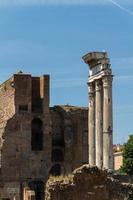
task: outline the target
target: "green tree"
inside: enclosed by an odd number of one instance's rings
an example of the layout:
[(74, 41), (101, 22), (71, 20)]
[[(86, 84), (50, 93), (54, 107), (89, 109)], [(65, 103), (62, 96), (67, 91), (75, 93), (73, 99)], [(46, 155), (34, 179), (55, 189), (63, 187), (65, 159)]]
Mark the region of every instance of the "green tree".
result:
[(130, 135), (129, 139), (128, 139), (127, 143), (125, 143), (123, 150), (123, 166), (121, 167), (121, 171), (128, 174), (133, 175), (133, 135)]

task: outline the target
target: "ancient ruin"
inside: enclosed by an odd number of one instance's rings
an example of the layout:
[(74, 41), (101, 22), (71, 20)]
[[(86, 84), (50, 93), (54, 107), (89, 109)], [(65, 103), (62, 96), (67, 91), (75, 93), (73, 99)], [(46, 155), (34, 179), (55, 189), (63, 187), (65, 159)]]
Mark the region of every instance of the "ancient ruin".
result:
[(0, 85), (0, 164), (0, 199), (5, 200), (3, 199), (17, 200), (21, 199), (26, 200), (34, 197), (39, 200), (44, 200), (44, 187), (49, 174), (58, 175), (71, 173), (74, 169), (85, 163), (88, 163), (88, 108), (83, 108), (71, 106), (59, 106), (49, 107), (49, 76), (45, 75), (41, 77), (32, 77), (30, 74), (16, 73), (11, 78)]
[[(61, 105), (50, 107), (49, 83), (50, 79), (48, 74), (40, 77), (32, 77), (31, 74), (25, 74), (21, 72), (17, 73), (0, 85), (0, 200), (45, 200), (64, 200), (93, 199), (94, 195), (97, 200), (110, 200), (120, 200), (119, 196), (123, 197), (123, 192), (119, 194), (115, 193), (115, 198), (110, 197), (111, 191), (107, 182), (107, 173), (102, 169), (113, 169), (112, 136), (112, 76), (109, 59), (106, 52), (95, 52), (87, 54), (83, 57), (84, 61), (90, 66), (90, 74), (88, 83), (90, 103), (89, 104), (89, 116), (88, 113), (88, 108), (65, 105)], [(51, 183), (48, 176), (56, 177), (55, 176), (71, 177), (65, 186), (57, 182)], [(74, 170), (89, 162), (89, 167), (84, 167), (77, 170), (73, 173)], [(130, 193), (130, 188), (126, 188), (125, 191)], [(102, 198), (104, 193), (106, 198)], [(72, 197), (68, 198), (70, 193)], [(46, 188), (46, 196), (45, 193), (45, 186)], [(99, 199), (99, 194), (101, 198)]]
[(113, 169), (113, 150), (112, 129), (113, 125), (112, 124), (112, 81), (113, 77), (112, 75), (110, 62), (106, 52), (93, 52), (83, 56), (84, 61), (89, 65), (90, 69), (90, 75), (88, 80), (89, 94), (89, 119), (88, 123), (89, 129), (89, 164), (93, 166), (94, 165), (98, 166), (99, 168), (112, 169)]
[(46, 191), (45, 200), (129, 200), (133, 199), (133, 185), (123, 183), (118, 180), (113, 178), (110, 173), (109, 175), (106, 170), (102, 170), (97, 168), (98, 167), (92, 167), (88, 165), (83, 165), (83, 166), (75, 170), (71, 175), (64, 177), (50, 177), (46, 185)]

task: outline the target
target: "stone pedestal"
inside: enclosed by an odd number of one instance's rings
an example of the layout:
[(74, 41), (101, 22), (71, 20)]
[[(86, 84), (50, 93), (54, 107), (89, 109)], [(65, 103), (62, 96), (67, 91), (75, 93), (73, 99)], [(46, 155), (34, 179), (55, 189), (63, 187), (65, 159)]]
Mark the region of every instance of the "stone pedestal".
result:
[(99, 166), (97, 167), (102, 168), (103, 162), (103, 117), (102, 112), (103, 114), (102, 107), (102, 81), (100, 80), (96, 80), (95, 85), (96, 96), (95, 105), (95, 134), (96, 140), (95, 138), (96, 146), (96, 166)]
[(88, 126), (89, 130), (89, 164), (93, 166), (95, 165), (95, 87), (94, 83), (89, 83), (89, 118), (88, 116), (89, 120), (89, 124), (88, 122), (89, 128)]
[(113, 152), (112, 130), (113, 129), (112, 124), (112, 75), (108, 75), (110, 76), (105, 76), (103, 79), (103, 168), (108, 169), (113, 169)]

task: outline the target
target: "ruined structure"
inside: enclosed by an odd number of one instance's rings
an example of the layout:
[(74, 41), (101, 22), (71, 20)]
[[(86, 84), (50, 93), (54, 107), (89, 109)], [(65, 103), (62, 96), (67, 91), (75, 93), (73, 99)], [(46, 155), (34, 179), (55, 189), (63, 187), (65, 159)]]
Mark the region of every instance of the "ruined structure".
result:
[(83, 165), (83, 166), (75, 170), (71, 175), (64, 177), (51, 177), (48, 181), (46, 185), (46, 191), (45, 200), (132, 200), (133, 198), (133, 185), (123, 183), (118, 180), (115, 179), (104, 170), (101, 170), (96, 167), (91, 167), (88, 165)]
[(110, 62), (106, 52), (93, 52), (83, 56), (83, 60), (88, 64), (90, 68), (89, 73), (90, 71), (90, 75), (88, 80), (89, 96), (89, 119), (88, 123), (89, 127), (89, 164), (93, 166), (94, 165), (98, 166), (99, 168), (112, 169), (113, 169), (113, 141), (112, 136), (113, 138), (112, 131), (113, 126), (112, 123), (112, 78), (113, 78), (110, 66)]
[(119, 170), (123, 164), (123, 153), (124, 145), (116, 144), (117, 145), (113, 145), (114, 159), (114, 170)]
[[(96, 52), (85, 55), (83, 58), (86, 63), (90, 65), (90, 74), (88, 83), (89, 89), (89, 96), (90, 100), (89, 109), (89, 118), (88, 115), (88, 108), (84, 108), (71, 106), (55, 106), (50, 109), (49, 86), (49, 76), (45, 75), (41, 77), (33, 77), (29, 74), (24, 74), (21, 72), (15, 74), (7, 81), (0, 85), (0, 199), (5, 200), (29, 200), (33, 199), (40, 200), (44, 200), (44, 196), (45, 184), (50, 174), (55, 176), (63, 174), (70, 174), (74, 170), (84, 164), (96, 165), (100, 168), (112, 169), (113, 165), (112, 157), (112, 75), (109, 60), (106, 53)], [(82, 184), (86, 184), (83, 180)]]
[(71, 173), (76, 168), (87, 162), (88, 164), (88, 108), (81, 108), (70, 106), (57, 106), (50, 108), (49, 105), (49, 76), (45, 75), (41, 77), (33, 77), (29, 74), (17, 73), (12, 76), (9, 80), (0, 85), (0, 161), (0, 199), (20, 200), (29, 200), (33, 195), (38, 200), (44, 200), (44, 193), (45, 183), (49, 175), (49, 174), (58, 175)]
[(46, 167), (51, 165), (51, 125), (49, 103), (49, 76), (46, 75), (41, 77), (33, 77), (29, 74), (18, 73), (13, 75), (10, 79), (3, 83), (0, 87), (0, 131), (1, 163), (0, 186), (0, 191), (1, 199), (8, 199), (12, 200), (13, 198), (18, 199), (23, 198), (23, 194), (24, 188), (28, 187), (33, 190), (38, 188), (38, 198), (41, 200), (44, 195), (44, 186), (43, 181), (45, 181), (50, 168)]
[(52, 128), (52, 158), (51, 156), (52, 162), (52, 168), (53, 170), (58, 165), (60, 169), (58, 173), (59, 174), (57, 174), (57, 170), (55, 169), (55, 175), (68, 174), (78, 167), (86, 163), (88, 163), (88, 108), (69, 106), (56, 106), (52, 108), (50, 108), (50, 109)]

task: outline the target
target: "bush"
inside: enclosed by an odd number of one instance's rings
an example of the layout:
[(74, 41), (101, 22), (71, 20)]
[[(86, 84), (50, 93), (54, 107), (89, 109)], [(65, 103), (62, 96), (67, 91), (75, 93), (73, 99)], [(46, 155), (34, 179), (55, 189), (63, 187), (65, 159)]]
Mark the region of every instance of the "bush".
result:
[(121, 171), (128, 174), (133, 175), (133, 135), (131, 135), (128, 140), (127, 143), (125, 143), (123, 151), (123, 166), (121, 167)]

